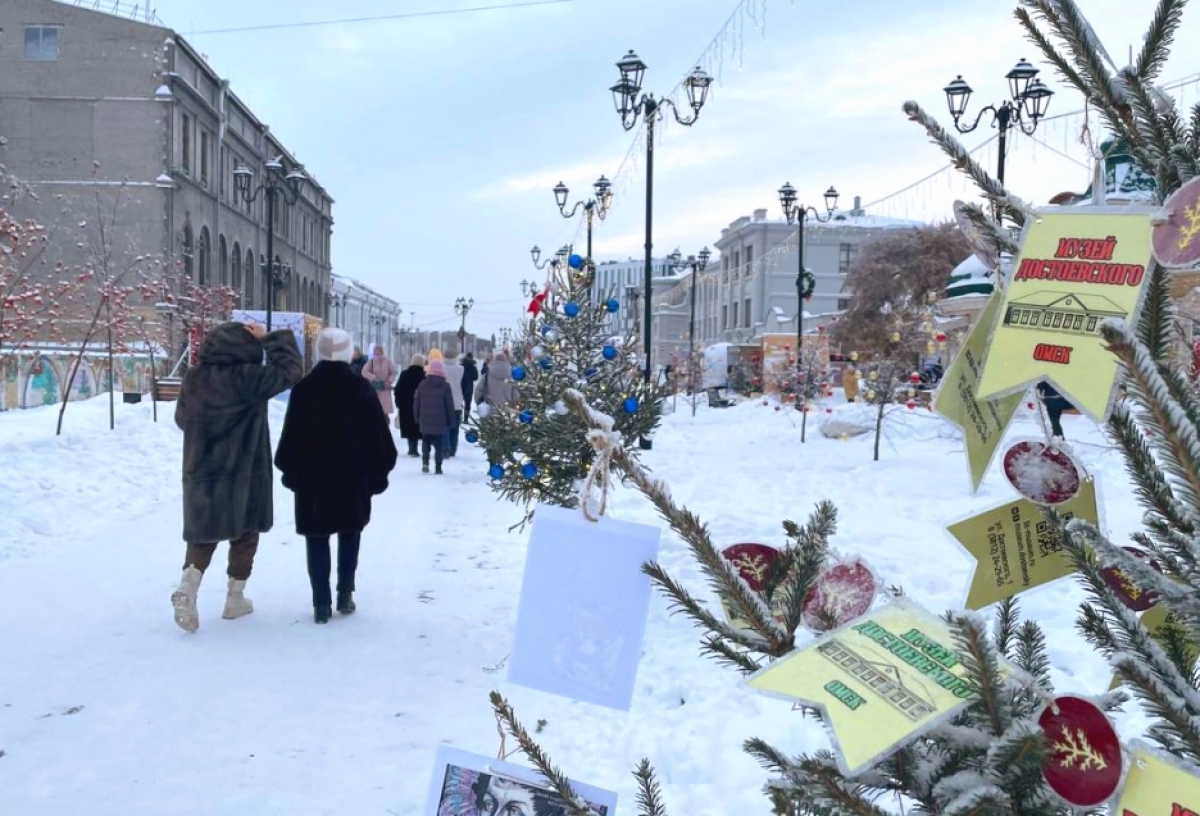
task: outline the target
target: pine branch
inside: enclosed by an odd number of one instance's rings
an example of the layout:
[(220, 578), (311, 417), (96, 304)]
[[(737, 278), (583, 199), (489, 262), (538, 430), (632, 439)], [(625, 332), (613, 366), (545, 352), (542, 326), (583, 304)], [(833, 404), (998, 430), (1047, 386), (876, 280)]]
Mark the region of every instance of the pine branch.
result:
[(1173, 146), (1187, 137), (1171, 125), (1178, 119), (1161, 114), (1153, 96), (1154, 92), (1137, 77), (1123, 70), (1118, 76), (1127, 89), (1126, 98), (1130, 106), (1144, 146), (1146, 166), (1153, 169), (1158, 183), (1158, 194), (1160, 199), (1181, 185), (1174, 163), (1168, 160)]
[[(650, 478), (644, 469), (623, 449), (614, 447), (611, 461), (654, 505), (671, 527), (688, 545), (710, 584), (719, 595), (727, 599), (739, 617), (746, 621), (748, 626), (764, 640), (763, 651), (773, 657), (780, 657), (794, 649), (794, 634), (784, 631), (762, 599), (746, 583), (734, 567), (722, 556), (713, 543), (707, 528), (696, 516), (684, 507), (676, 505), (662, 482)], [(563, 394), (564, 403), (591, 428), (602, 429), (603, 423), (578, 390), (569, 389)], [(719, 624), (711, 629), (719, 635), (738, 642), (727, 634), (731, 629)], [(655, 569), (663, 578), (667, 578), (665, 571), (655, 565), (645, 565), (644, 570)], [(683, 597), (671, 591), (672, 600), (681, 601)], [(709, 621), (718, 622), (709, 614)]]
[(1011, 723), (1011, 705), (1003, 700), (1004, 681), (1001, 672), (1001, 665), (996, 652), (988, 641), (986, 629), (977, 618), (969, 616), (955, 616), (951, 619), (953, 637), (970, 680), (975, 687), (979, 703), (986, 714), (991, 733), (996, 736), (1003, 734)]
[(503, 723), (508, 732), (518, 743), (521, 750), (562, 800), (567, 809), (569, 816), (597, 816), (596, 812), (576, 793), (565, 775), (556, 767), (545, 753), (516, 718), (511, 706), (497, 691), (491, 691), (489, 697), (495, 714)]
[(1190, 523), (1194, 526), (1200, 518), (1200, 472), (1200, 439), (1196, 427), (1179, 421), (1183, 418), (1168, 410), (1170, 399), (1168, 387), (1159, 373), (1157, 365), (1145, 346), (1140, 343), (1127, 326), (1116, 321), (1105, 321), (1101, 326), (1101, 333), (1109, 349), (1124, 363), (1131, 380), (1145, 397), (1145, 408), (1161, 436), (1154, 441), (1166, 470), (1174, 481), (1174, 491)]
[(923, 126), (930, 139), (946, 153), (954, 167), (969, 177), (989, 201), (996, 205), (1000, 212), (1018, 225), (1023, 225), (1027, 216), (1031, 211), (1030, 207), (1014, 197), (977, 162), (955, 137), (947, 131), (915, 101), (908, 101), (902, 106), (909, 119)]
[(643, 758), (634, 773), (638, 788), (637, 801), (639, 816), (667, 816), (667, 811), (662, 798), (661, 789), (657, 781), (655, 773), (648, 758)]
[(977, 203), (965, 203), (962, 209), (963, 214), (970, 220), (980, 234), (989, 244), (996, 255), (1005, 254), (1016, 255), (1019, 250), (1017, 243), (1013, 241), (1008, 231), (994, 221)]
[(1118, 402), (1111, 413), (1107, 427), (1109, 436), (1122, 451), (1126, 470), (1133, 482), (1138, 499), (1146, 511), (1153, 514), (1175, 529), (1191, 532), (1194, 528), (1193, 521), (1186, 510), (1175, 498), (1170, 485), (1155, 459), (1144, 434), (1126, 405)]
[(733, 668), (746, 675), (751, 674), (759, 670), (762, 666), (745, 653), (741, 652), (725, 641), (715, 635), (709, 635), (704, 640), (701, 647), (702, 654), (713, 658), (719, 663)]
[(1012, 647), (1017, 631), (1019, 616), (1016, 596), (1002, 599), (997, 610), (993, 634), (993, 641), (997, 651), (1011, 659), (1013, 655)]
[(1170, 288), (1169, 274), (1165, 268), (1155, 262), (1149, 271), (1150, 277), (1146, 284), (1146, 290), (1137, 327), (1137, 337), (1147, 348), (1152, 357), (1157, 360), (1165, 360), (1170, 353), (1173, 337), (1174, 306)]
[(1186, 0), (1160, 0), (1150, 27), (1145, 36), (1142, 48), (1139, 53), (1134, 68), (1136, 75), (1149, 83), (1159, 75), (1166, 62), (1170, 49), (1182, 20)]

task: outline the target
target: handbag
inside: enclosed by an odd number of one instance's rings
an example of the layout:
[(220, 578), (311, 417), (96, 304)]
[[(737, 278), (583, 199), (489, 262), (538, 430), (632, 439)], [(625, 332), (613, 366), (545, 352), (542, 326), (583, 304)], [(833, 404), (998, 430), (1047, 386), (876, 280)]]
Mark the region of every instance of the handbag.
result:
[(374, 380), (370, 382), (374, 389), (378, 391), (383, 391), (386, 387), (386, 383), (381, 380)]

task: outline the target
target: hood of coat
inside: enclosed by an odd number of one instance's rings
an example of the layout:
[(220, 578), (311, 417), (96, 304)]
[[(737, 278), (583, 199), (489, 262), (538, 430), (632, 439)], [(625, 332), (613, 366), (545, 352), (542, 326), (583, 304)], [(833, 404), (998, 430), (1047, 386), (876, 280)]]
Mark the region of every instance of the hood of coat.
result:
[(263, 360), (263, 344), (248, 332), (244, 323), (229, 322), (219, 325), (207, 333), (198, 357), (202, 364), (222, 366), (252, 364), (261, 364)]

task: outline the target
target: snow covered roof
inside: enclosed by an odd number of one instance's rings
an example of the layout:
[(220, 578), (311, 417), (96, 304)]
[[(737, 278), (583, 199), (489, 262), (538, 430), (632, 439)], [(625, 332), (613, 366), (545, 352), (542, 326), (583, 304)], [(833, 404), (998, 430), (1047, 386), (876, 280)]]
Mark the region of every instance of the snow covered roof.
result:
[(951, 298), (969, 295), (988, 294), (994, 290), (993, 273), (975, 254), (972, 254), (955, 267), (950, 274), (945, 297)]

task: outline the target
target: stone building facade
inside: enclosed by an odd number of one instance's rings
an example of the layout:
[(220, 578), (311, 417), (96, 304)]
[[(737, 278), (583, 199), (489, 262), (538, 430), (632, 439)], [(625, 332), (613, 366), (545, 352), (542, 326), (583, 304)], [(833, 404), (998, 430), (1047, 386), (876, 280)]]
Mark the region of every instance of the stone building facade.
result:
[(142, 278), (163, 282), (166, 296), (183, 273), (202, 286), (230, 286), (238, 292), (236, 307), (261, 310), (267, 303), (265, 196), (248, 203), (237, 196), (233, 172), (240, 163), (253, 169), (255, 188), (273, 159), (308, 178), (296, 204), (276, 206), (274, 229), (275, 309), (325, 317), (331, 277), (332, 197), (194, 47), (152, 15), (118, 3), (78, 5), (57, 0), (3, 0), (0, 11), (0, 163), (34, 193), (13, 203), (17, 215), (36, 219), (52, 229), (48, 258), (72, 268), (94, 265), (101, 254), (114, 271), (136, 267)]

